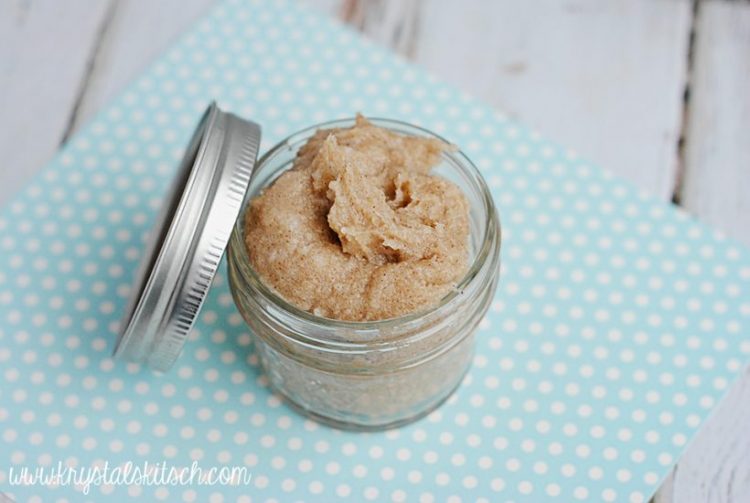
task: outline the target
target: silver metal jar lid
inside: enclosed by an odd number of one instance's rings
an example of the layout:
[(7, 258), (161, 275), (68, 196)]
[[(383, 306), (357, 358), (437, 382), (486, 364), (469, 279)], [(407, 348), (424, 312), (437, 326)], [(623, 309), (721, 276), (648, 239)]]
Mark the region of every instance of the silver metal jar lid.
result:
[(133, 287), (114, 352), (115, 357), (146, 364), (153, 369), (164, 371), (170, 368), (177, 359), (204, 301), (239, 214), (257, 157), (261, 133), (259, 125), (222, 111), (213, 102), (205, 112), (194, 133), (158, 217)]

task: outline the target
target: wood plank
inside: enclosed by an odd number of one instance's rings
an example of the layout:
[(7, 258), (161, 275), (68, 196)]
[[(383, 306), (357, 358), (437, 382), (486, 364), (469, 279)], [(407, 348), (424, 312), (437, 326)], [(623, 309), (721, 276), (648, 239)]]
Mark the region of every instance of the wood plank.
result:
[(681, 458), (674, 475), (672, 498), (663, 503), (745, 503), (750, 500), (750, 433), (748, 429), (750, 422), (750, 370), (748, 370), (730, 390), (727, 396), (717, 407), (696, 436), (686, 452)]
[(337, 10), (329, 0), (307, 0), (329, 12), (338, 10), (343, 18), (375, 40), (389, 46), (453, 84), (562, 143), (580, 149), (582, 154), (661, 198), (669, 201), (674, 189), (681, 118), (691, 14), (689, 0), (652, 1), (648, 0), (540, 0), (533, 2), (467, 0), (459, 3), (446, 0), (372, 2), (347, 0)]
[(681, 201), (684, 206), (702, 220), (722, 230), (730, 236), (750, 246), (750, 3), (740, 2), (708, 1), (701, 4), (698, 20), (689, 113), (686, 133), (685, 170)]
[(664, 480), (653, 497), (650, 503), (674, 503), (674, 483), (675, 473), (679, 465), (679, 463)]
[(185, 31), (216, 3), (216, 0), (162, 0), (157, 4), (149, 0), (121, 0), (116, 4), (111, 21), (94, 60), (91, 74), (81, 104), (73, 121), (73, 130), (86, 123), (88, 119), (117, 95), (133, 80), (139, 75)]
[(539, 0), (532, 2), (470, 0), (459, 4), (445, 0), (431, 0), (424, 10), (415, 60), (447, 80), (563, 144), (580, 150), (581, 154), (662, 199), (671, 199), (676, 171), (676, 145), (679, 136), (691, 13), (690, 2), (679, 0), (658, 1), (646, 0), (566, 0)]
[[(750, 213), (750, 143), (748, 135), (750, 126), (750, 4), (739, 2), (707, 1), (701, 3), (697, 18), (694, 58), (686, 132), (685, 157), (681, 202), (689, 211), (743, 243), (750, 244), (750, 223), (746, 218)], [(746, 371), (713, 413), (680, 460), (673, 480), (671, 498), (657, 503), (738, 503), (750, 500), (750, 372)]]
[(345, 0), (339, 10), (339, 14), (343, 21), (358, 29), (371, 39), (410, 59), (414, 59), (420, 24), (421, 5), (418, 0), (386, 1), (379, 1)]
[(79, 98), (82, 82), (89, 70), (90, 58), (109, 16), (110, 2), (91, 2), (87, 0), (73, 0), (62, 2), (51, 0), (28, 2), (18, 0), (0, 2), (0, 115), (0, 154), (3, 158), (0, 168), (0, 204), (7, 200), (29, 181), (40, 167), (53, 156), (66, 132), (70, 115)]

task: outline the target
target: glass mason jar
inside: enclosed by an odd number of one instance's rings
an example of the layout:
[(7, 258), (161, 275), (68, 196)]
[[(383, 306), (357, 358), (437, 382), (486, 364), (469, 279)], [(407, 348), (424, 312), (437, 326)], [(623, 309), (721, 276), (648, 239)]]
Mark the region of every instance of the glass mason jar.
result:
[[(362, 322), (341, 321), (320, 317), (293, 306), (264, 284), (251, 265), (244, 242), (244, 212), (238, 217), (228, 248), (229, 283), (235, 303), (253, 332), (257, 352), (270, 383), (293, 407), (317, 420), (340, 428), (374, 430), (394, 427), (414, 420), (428, 413), (446, 400), (459, 385), (472, 360), (475, 330), (491, 303), (498, 280), (501, 233), (497, 213), (486, 183), (470, 160), (461, 151), (443, 152), (441, 162), (432, 172), (452, 181), (462, 189), (470, 206), (470, 255), (468, 272), (453, 291), (442, 299), (439, 304), (422, 311), (391, 319)], [(243, 204), (246, 209), (248, 202), (292, 165), (298, 150), (320, 128), (351, 127), (354, 119), (319, 124), (294, 134), (279, 143), (258, 161)], [(371, 118), (374, 124), (402, 134), (438, 137), (433, 133), (402, 122)]]

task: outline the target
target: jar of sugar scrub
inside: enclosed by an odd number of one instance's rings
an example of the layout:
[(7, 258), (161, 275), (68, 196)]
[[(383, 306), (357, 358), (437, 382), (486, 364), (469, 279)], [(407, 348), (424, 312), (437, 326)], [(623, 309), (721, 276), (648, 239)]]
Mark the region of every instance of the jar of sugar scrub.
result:
[(255, 163), (260, 133), (258, 126), (210, 106), (189, 147), (138, 280), (115, 354), (166, 371), (178, 356), (226, 247), (230, 288), (237, 307), (254, 334), (255, 347), (271, 386), (297, 411), (335, 427), (366, 430), (388, 429), (414, 420), (441, 405), (460, 384), (472, 361), (475, 331), (494, 295), (499, 269), (500, 226), (492, 198), (478, 170), (461, 151), (427, 130), (393, 120), (356, 118), (316, 125), (287, 137)]

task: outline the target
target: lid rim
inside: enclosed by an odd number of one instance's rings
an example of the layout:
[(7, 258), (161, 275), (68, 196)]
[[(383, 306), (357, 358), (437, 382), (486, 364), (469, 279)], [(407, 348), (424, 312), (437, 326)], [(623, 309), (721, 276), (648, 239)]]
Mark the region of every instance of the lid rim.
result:
[(115, 357), (146, 364), (153, 369), (164, 371), (170, 368), (178, 357), (202, 306), (222, 258), (241, 207), (257, 157), (260, 140), (260, 126), (221, 110), (212, 102), (198, 125), (178, 171), (177, 177), (187, 175), (184, 185), (178, 186), (179, 204), (165, 211), (168, 225), (153, 250), (155, 256), (147, 256), (142, 260), (151, 264), (144, 272), (146, 279), (141, 292), (135, 292), (133, 302), (135, 306), (123, 322), (119, 340), (114, 352)]

